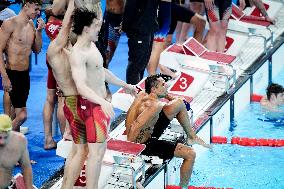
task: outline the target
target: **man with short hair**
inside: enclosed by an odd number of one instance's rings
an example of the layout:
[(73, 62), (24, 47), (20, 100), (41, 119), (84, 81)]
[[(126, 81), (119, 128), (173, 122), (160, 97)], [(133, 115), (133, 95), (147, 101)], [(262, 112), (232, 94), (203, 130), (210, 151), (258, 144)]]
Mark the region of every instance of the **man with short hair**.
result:
[[(187, 145), (198, 144), (207, 147), (212, 147), (205, 143), (202, 139), (197, 136), (193, 130), (186, 107), (183, 100), (179, 98), (174, 98), (167, 93), (167, 85), (164, 79), (159, 75), (151, 75), (145, 81), (145, 89), (146, 93), (140, 92), (138, 97), (134, 101), (127, 113), (126, 124), (126, 128), (127, 140), (138, 143), (142, 143), (146, 145), (146, 149), (141, 153), (148, 156), (157, 156), (165, 160), (175, 157), (183, 158), (184, 159), (180, 169), (180, 185), (183, 189), (188, 188), (188, 183), (190, 179), (196, 154), (194, 149), (181, 143), (171, 142), (159, 139), (163, 132), (175, 117), (183, 128), (187, 136)], [(160, 100), (164, 98), (170, 102), (165, 103)]]
[[(79, 118), (78, 111), (74, 111), (81, 107), (78, 106), (77, 99), (78, 93), (74, 82), (72, 76), (70, 64), (68, 56), (69, 51), (72, 46), (69, 39), (70, 35), (71, 27), (72, 23), (71, 18), (74, 8), (74, 0), (69, 0), (67, 9), (62, 23), (62, 27), (54, 40), (50, 44), (47, 51), (47, 58), (48, 60), (56, 81), (61, 91), (64, 98), (64, 105), (63, 110), (66, 118), (71, 128), (84, 127), (85, 125), (83, 121)], [(72, 149), (66, 160), (65, 165), (64, 175), (62, 184), (62, 188), (72, 188), (81, 170), (81, 164), (78, 162), (84, 162), (86, 158), (87, 150), (87, 146), (82, 146), (79, 148), (74, 144), (79, 142), (75, 131), (70, 133), (74, 135), (74, 140), (72, 143)], [(69, 164), (73, 158), (74, 158), (73, 164)]]
[[(64, 138), (71, 139), (69, 129), (66, 133), (64, 130), (65, 128), (68, 129), (68, 125), (66, 128), (66, 119), (64, 115), (63, 110), (64, 98), (57, 92), (59, 91), (58, 86), (53, 74), (52, 69), (48, 61), (48, 58), (46, 58), (46, 64), (48, 69), (47, 80), (47, 91), (46, 100), (44, 104), (43, 111), (43, 115), (44, 133), (45, 137), (44, 142), (44, 149), (47, 150), (56, 148), (57, 145), (52, 136), (52, 127), (54, 111), (56, 111), (56, 103), (57, 105), (57, 111), (55, 116), (58, 120), (61, 133)], [(45, 12), (48, 19), (45, 29), (47, 35), (52, 42), (57, 36), (62, 26), (62, 20), (65, 13), (65, 4), (67, 0), (63, 0), (59, 1), (58, 0), (54, 0), (51, 6), (46, 9)], [(62, 16), (58, 13), (63, 14)]]
[[(72, 48), (70, 56), (70, 61), (72, 76), (79, 94), (80, 94), (77, 99), (79, 106), (76, 111), (79, 111), (80, 118), (84, 121), (85, 126), (75, 127), (73, 129), (71, 124), (71, 131), (74, 132), (73, 139), (77, 147), (81, 149), (87, 146), (89, 151), (87, 158), (87, 168), (86, 166), (87, 179), (86, 188), (98, 189), (98, 182), (101, 169), (101, 164), (106, 148), (106, 144), (108, 129), (110, 123), (110, 119), (114, 117), (114, 112), (111, 103), (106, 99), (107, 94), (105, 82), (124, 87), (126, 91), (134, 95), (136, 91), (134, 86), (127, 84), (115, 76), (108, 70), (103, 67), (103, 59), (94, 42), (98, 41), (98, 35), (102, 22), (102, 16), (100, 12), (95, 13), (87, 10), (88, 9), (75, 9), (73, 17), (73, 32), (78, 36), (76, 44)], [(83, 168), (84, 161), (78, 162), (73, 158), (69, 164)], [(81, 155), (86, 157), (86, 153)], [(83, 154), (86, 151), (81, 150)]]
[(278, 84), (273, 83), (269, 85), (266, 90), (266, 96), (263, 97), (260, 102), (262, 106), (263, 107), (268, 110), (272, 112), (280, 112), (284, 113), (284, 112), (283, 108), (281, 111), (280, 107), (284, 105), (284, 90), (283, 86), (282, 86)]
[(5, 189), (16, 185), (12, 179), (13, 170), (18, 161), (22, 169), (22, 172), (26, 189), (33, 189), (32, 182), (32, 170), (30, 162), (29, 153), (27, 147), (27, 141), (24, 135), (18, 132), (11, 131), (12, 129), (12, 122), (8, 115), (2, 114), (0, 116), (0, 188)]
[[(15, 12), (7, 6), (11, 5), (9, 4), (11, 3), (6, 0), (4, 0), (2, 1), (0, 0), (0, 28), (4, 20), (8, 19), (12, 17), (16, 16)], [(12, 117), (14, 116), (14, 112), (12, 108), (11, 107), (11, 103), (9, 95), (10, 94), (6, 91), (4, 91), (3, 98), (3, 107), (4, 113)], [(6, 61), (5, 54), (4, 55), (4, 61)]]
[[(10, 19), (4, 21), (0, 29), (0, 70), (2, 78), (2, 83), (4, 90), (9, 92), (12, 104), (15, 110), (16, 117), (13, 120), (13, 130), (20, 131), (20, 127), (25, 121), (27, 117), (26, 103), (29, 93), (30, 86), (29, 67), (29, 57), (32, 50), (36, 53), (40, 52), (42, 45), (42, 30), (44, 27), (44, 22), (41, 18), (37, 19), (38, 25), (36, 29), (32, 20), (37, 18), (40, 13), (41, 4), (41, 0), (25, 0), (22, 9), (18, 15)], [(6, 68), (4, 62), (3, 55), (4, 51), (7, 56)]]

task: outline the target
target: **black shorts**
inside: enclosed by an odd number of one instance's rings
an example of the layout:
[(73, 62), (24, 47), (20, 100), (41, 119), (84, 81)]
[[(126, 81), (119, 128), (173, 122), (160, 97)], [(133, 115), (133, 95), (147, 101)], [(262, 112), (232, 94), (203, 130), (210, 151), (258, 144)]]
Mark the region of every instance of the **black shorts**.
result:
[(152, 138), (149, 139), (144, 143), (146, 146), (142, 153), (143, 155), (152, 156), (157, 156), (162, 159), (165, 160), (170, 159), (174, 157), (174, 152), (176, 148), (177, 144), (177, 142), (171, 142), (163, 140), (158, 140), (158, 138), (159, 138), (170, 123), (170, 121), (166, 116), (163, 111), (159, 114), (159, 118), (156, 123), (154, 127), (154, 132), (153, 130)]
[(28, 98), (30, 86), (30, 80), (29, 71), (19, 71), (6, 69), (7, 74), (10, 80), (12, 86), (12, 90), (9, 93), (11, 101), (12, 104), (14, 108), (21, 108), (26, 107), (26, 103)]
[(196, 13), (187, 8), (182, 6), (175, 3), (172, 3), (171, 6), (171, 22), (170, 29), (168, 33), (170, 35), (174, 33), (176, 26), (178, 21), (189, 23), (190, 23), (190, 21), (195, 14)]
[(223, 20), (225, 21), (229, 20), (230, 17), (232, 12), (232, 0), (214, 0), (214, 4), (213, 9), (209, 10), (205, 9), (206, 11), (207, 17), (210, 23), (211, 22), (215, 22)]

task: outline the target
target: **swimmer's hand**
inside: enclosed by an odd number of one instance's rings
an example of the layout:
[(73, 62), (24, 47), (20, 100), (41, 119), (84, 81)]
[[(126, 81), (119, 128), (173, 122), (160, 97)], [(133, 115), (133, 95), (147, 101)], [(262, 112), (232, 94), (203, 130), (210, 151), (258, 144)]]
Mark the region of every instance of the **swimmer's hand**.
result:
[(8, 77), (3, 77), (2, 75), (2, 84), (4, 91), (9, 92), (13, 89), (12, 88), (11, 82)]
[(114, 118), (115, 115), (112, 104), (109, 102), (105, 100), (104, 102), (100, 103), (102, 111), (103, 111), (105, 115), (111, 119)]
[(207, 10), (212, 10), (214, 7), (214, 0), (204, 0), (205, 6)]
[(37, 26), (38, 24), (37, 29), (37, 31), (42, 31), (43, 28), (45, 28), (45, 23), (43, 19), (42, 18), (38, 18), (37, 21)]
[(206, 148), (212, 149), (213, 146), (204, 142), (202, 139), (197, 136), (196, 137), (192, 139), (190, 138), (187, 139), (187, 144), (189, 145), (198, 144)]
[(135, 97), (137, 96), (137, 90), (135, 85), (127, 84), (124, 86), (124, 89), (126, 93), (131, 95)]

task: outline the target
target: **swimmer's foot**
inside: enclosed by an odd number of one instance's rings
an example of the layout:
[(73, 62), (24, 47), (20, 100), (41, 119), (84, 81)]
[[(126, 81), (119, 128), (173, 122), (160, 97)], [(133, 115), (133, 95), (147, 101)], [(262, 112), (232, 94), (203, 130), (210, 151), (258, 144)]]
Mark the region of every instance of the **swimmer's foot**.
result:
[(57, 143), (53, 140), (52, 140), (49, 142), (46, 141), (44, 147), (45, 151), (46, 150), (56, 149), (57, 145)]

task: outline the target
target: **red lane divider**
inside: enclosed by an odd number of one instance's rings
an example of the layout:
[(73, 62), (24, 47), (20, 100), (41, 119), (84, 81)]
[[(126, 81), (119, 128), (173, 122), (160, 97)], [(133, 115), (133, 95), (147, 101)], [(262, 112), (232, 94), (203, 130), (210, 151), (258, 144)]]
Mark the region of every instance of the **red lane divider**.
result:
[[(261, 146), (278, 147), (283, 147), (284, 145), (284, 139), (274, 139), (256, 138), (238, 137), (232, 137), (231, 140), (231, 144), (239, 145), (244, 146)], [(213, 143), (222, 144), (227, 144), (227, 139), (226, 137), (218, 136), (213, 136), (211, 139), (212, 144)]]
[(260, 102), (260, 100), (261, 100), (263, 96), (262, 95), (254, 94), (251, 96), (251, 101), (254, 102)]
[[(202, 186), (198, 187), (194, 186), (188, 186), (188, 189), (234, 189), (232, 188), (225, 188), (223, 187), (224, 188), (216, 187), (208, 187)], [(168, 185), (167, 184), (166, 189), (181, 189), (181, 187), (180, 186)]]
[(211, 138), (211, 142), (213, 143), (222, 144), (226, 144), (227, 142), (227, 138), (226, 137), (218, 136), (214, 136)]
[(284, 140), (282, 139), (274, 139), (256, 138), (238, 137), (232, 137), (231, 142), (231, 144), (237, 144), (243, 146), (262, 146), (279, 147), (283, 147), (284, 145)]

